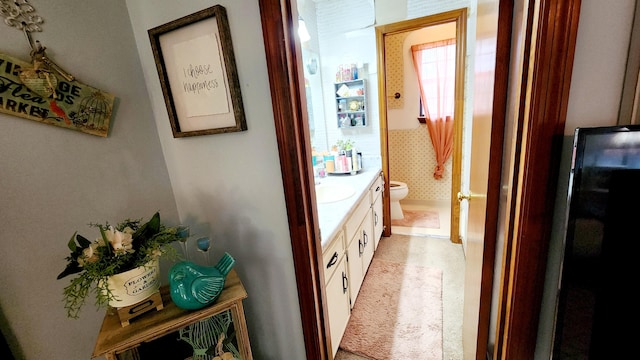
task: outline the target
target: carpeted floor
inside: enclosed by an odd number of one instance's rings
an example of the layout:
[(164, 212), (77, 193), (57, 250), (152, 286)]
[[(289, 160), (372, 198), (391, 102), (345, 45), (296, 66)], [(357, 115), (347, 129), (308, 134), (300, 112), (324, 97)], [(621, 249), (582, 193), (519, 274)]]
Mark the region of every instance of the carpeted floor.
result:
[[(462, 360), (462, 325), (463, 303), (464, 273), (464, 256), (461, 244), (453, 244), (446, 238), (422, 236), (416, 236), (395, 234), (390, 237), (382, 237), (374, 255), (375, 259), (439, 269), (442, 271), (442, 291), (443, 323), (442, 348), (444, 360)], [(370, 360), (370, 358), (339, 349), (334, 360)], [(361, 293), (356, 300), (356, 305), (364, 299)]]
[(359, 294), (340, 345), (341, 349), (377, 360), (402, 359), (443, 360), (442, 340), (442, 271), (438, 269), (400, 263), (377, 259), (373, 259)]

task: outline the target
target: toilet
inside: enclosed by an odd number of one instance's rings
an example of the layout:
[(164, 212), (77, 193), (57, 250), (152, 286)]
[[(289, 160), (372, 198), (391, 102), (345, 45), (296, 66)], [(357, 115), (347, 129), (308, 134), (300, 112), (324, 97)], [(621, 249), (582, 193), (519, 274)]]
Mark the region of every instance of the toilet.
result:
[(408, 194), (408, 188), (407, 184), (399, 181), (389, 181), (390, 191), (391, 220), (403, 219), (404, 215), (402, 209), (400, 205), (400, 200), (404, 199)]

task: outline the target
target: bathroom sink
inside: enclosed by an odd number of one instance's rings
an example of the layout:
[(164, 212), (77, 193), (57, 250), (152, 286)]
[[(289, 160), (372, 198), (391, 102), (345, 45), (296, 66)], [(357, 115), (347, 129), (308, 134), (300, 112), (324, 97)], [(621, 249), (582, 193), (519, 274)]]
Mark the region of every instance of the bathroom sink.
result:
[(340, 201), (349, 198), (355, 194), (355, 190), (352, 186), (344, 184), (320, 184), (315, 186), (316, 195), (316, 199), (318, 203), (328, 203)]

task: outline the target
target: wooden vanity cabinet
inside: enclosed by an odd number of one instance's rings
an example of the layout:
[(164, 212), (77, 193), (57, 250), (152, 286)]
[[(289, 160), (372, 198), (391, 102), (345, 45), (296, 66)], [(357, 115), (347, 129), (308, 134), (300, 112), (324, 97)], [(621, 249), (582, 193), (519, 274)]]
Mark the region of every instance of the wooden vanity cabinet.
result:
[(350, 315), (349, 292), (348, 288), (349, 282), (346, 261), (344, 243), (344, 234), (341, 230), (332, 240), (329, 246), (323, 253), (323, 263), (329, 321), (333, 354), (335, 356), (341, 339), (346, 328)]
[(375, 249), (382, 234), (382, 195), (385, 184), (381, 173), (372, 183), (356, 205), (348, 218), (340, 228), (339, 232), (330, 242), (323, 252), (323, 262), (331, 338), (332, 350), (335, 356), (349, 319), (351, 310), (354, 305), (369, 266), (373, 258)]

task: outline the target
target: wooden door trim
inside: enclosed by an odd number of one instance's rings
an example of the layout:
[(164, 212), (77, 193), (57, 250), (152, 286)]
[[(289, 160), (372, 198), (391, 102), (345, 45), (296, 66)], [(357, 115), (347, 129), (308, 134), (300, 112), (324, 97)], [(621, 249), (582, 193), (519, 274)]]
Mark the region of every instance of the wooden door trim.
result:
[(307, 124), (308, 118), (305, 99), (300, 95), (304, 93), (304, 75), (302, 67), (302, 57), (295, 33), (294, 18), (297, 22), (297, 11), (295, 1), (285, 0), (260, 0), (259, 2), (274, 118), (287, 211), (297, 286), (306, 356), (307, 359), (332, 359), (332, 354), (329, 350), (331, 345), (324, 284), (324, 272), (320, 271), (322, 260), (319, 226), (316, 208), (309, 131)]
[[(450, 23), (456, 23), (456, 71), (454, 120), (454, 141), (452, 155), (452, 169), (451, 192), (449, 201), (450, 207), (450, 241), (454, 243), (461, 243), (459, 228), (460, 216), (460, 204), (457, 198), (457, 194), (461, 186), (462, 152), (462, 143), (464, 120), (465, 80), (466, 67), (467, 8), (460, 8), (445, 12), (418, 18), (377, 26), (376, 33), (378, 84), (378, 99), (382, 169), (385, 181), (385, 193), (390, 193), (388, 130), (386, 82), (385, 43), (384, 36), (413, 31), (427, 27)], [(391, 236), (390, 199), (386, 196), (383, 200), (383, 218), (384, 236)]]
[(513, 196), (517, 205), (510, 204), (513, 215), (508, 231), (505, 235), (505, 252), (501, 294), (498, 300), (499, 306), (494, 359), (533, 359), (537, 341), (537, 333), (546, 269), (546, 260), (550, 238), (560, 156), (564, 131), (581, 0), (543, 0), (539, 2), (529, 2), (531, 14), (538, 15), (528, 25), (532, 41), (531, 56), (523, 65), (533, 70), (529, 73), (523, 72), (522, 85), (522, 94), (528, 94), (519, 105), (522, 111), (517, 112), (522, 125), (522, 138), (518, 140), (515, 152), (519, 158), (518, 170), (514, 176)]
[(505, 132), (509, 78), (509, 68), (511, 56), (511, 39), (513, 19), (513, 0), (501, 0), (498, 5), (499, 9), (496, 45), (496, 61), (495, 65), (491, 130), (491, 135), (487, 192), (486, 212), (481, 275), (480, 296), (478, 319), (478, 332), (476, 342), (476, 360), (487, 360), (492, 297), (493, 292), (496, 246), (499, 231), (498, 226), (499, 221), (498, 217), (502, 190), (501, 180), (504, 151), (503, 147)]

